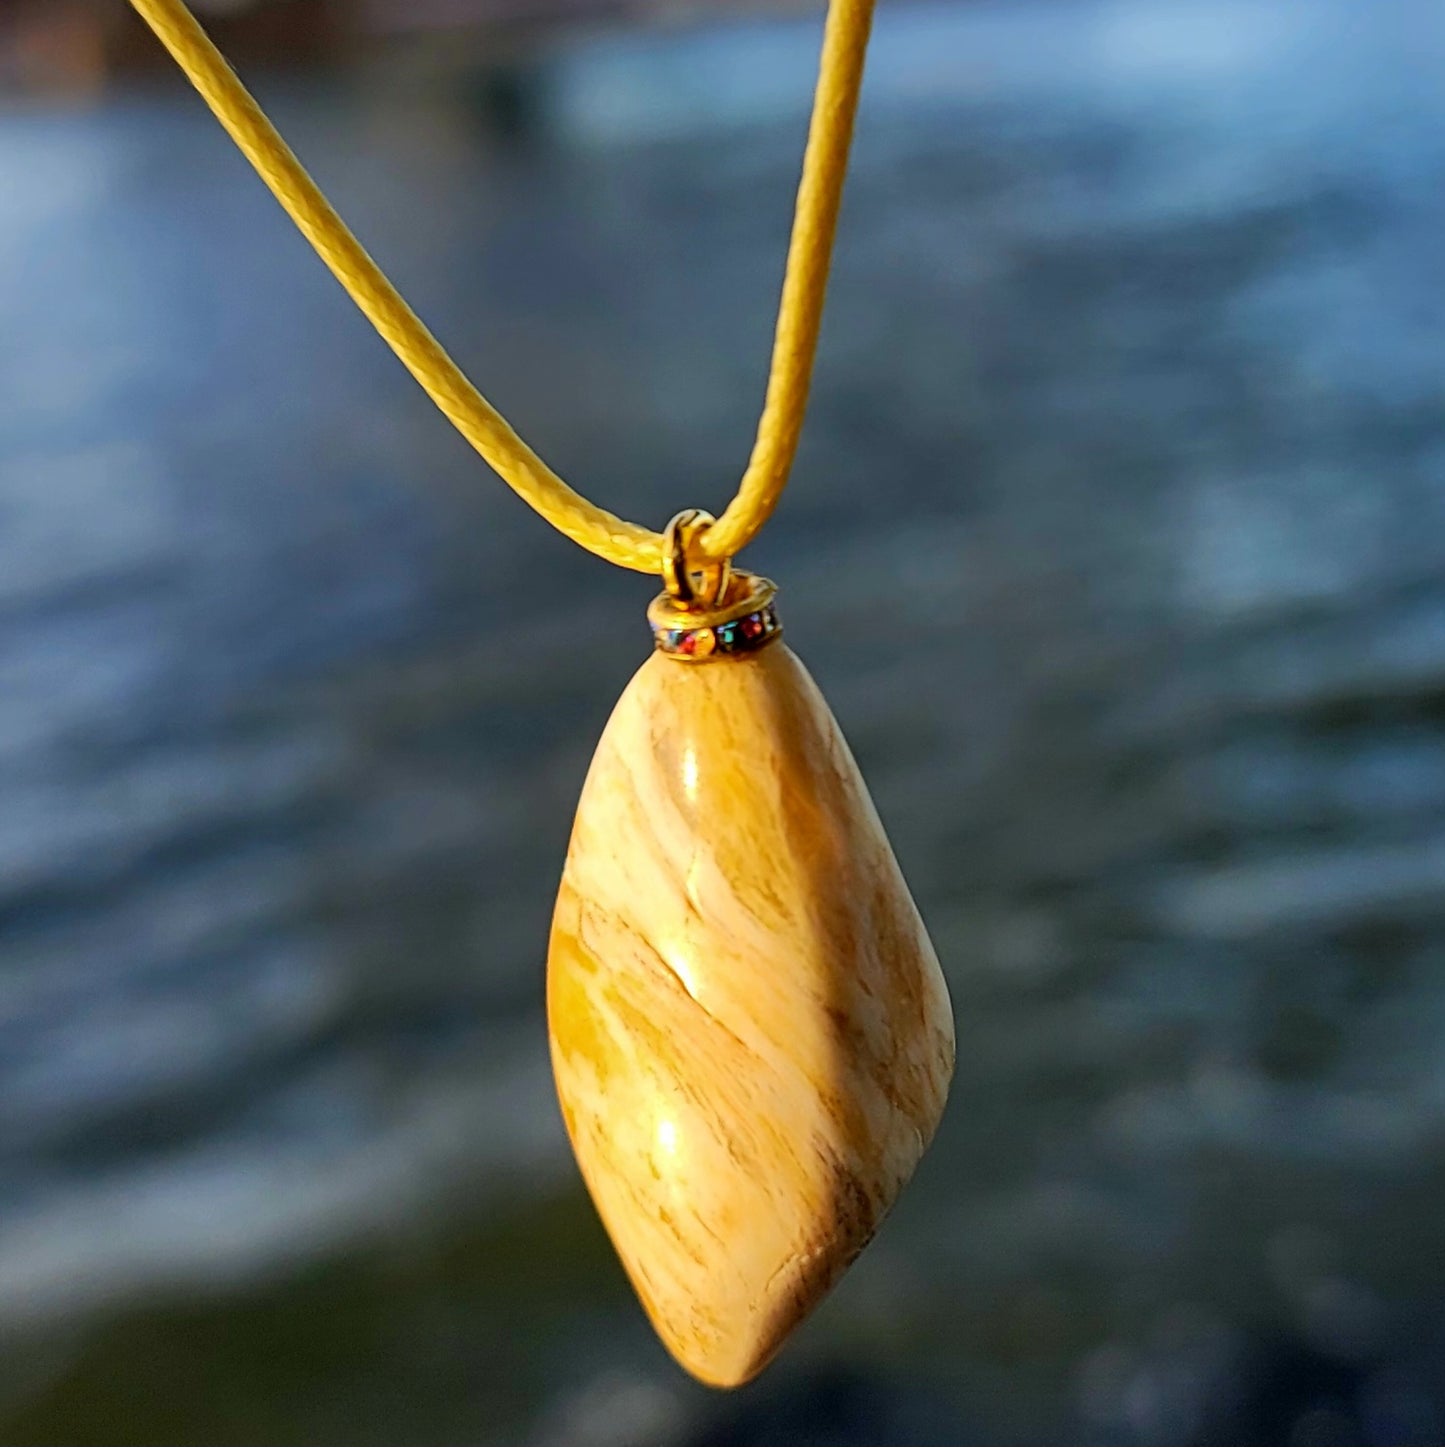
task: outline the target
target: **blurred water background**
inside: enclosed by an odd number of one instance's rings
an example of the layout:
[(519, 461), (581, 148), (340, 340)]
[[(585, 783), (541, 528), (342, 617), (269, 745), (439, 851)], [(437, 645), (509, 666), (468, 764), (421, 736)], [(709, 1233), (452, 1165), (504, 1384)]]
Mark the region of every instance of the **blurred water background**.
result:
[[(651, 1337), (584, 1197), (550, 1096), (541, 987), (551, 897), (591, 745), (646, 643), (647, 582), (581, 555), (497, 484), (377, 342), (192, 96), (160, 69), (66, 98), (13, 95), (0, 116), (0, 1440), (18, 1443), (554, 1444), (558, 1447), (1242, 1443), (1316, 1447), (1445, 1441), (1445, 11), (1424, 0), (943, 0), (881, 8), (809, 427), (787, 502), (747, 560), (782, 581), (788, 627), (855, 747), (942, 955), (958, 1014), (959, 1072), (939, 1140), (873, 1247), (760, 1383), (723, 1398), (683, 1380)], [(490, 49), (485, 28), (323, 48), (325, 63), (248, 71), (294, 145), (423, 315), (529, 441), (594, 499), (650, 523), (729, 497), (755, 422), (816, 54), (817, 7), (804, 14), (588, 19)]]

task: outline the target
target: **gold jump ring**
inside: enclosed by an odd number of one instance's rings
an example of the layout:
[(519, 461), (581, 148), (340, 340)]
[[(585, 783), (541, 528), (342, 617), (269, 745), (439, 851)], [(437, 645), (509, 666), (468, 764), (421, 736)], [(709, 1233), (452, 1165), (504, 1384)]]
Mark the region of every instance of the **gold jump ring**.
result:
[(697, 540), (716, 520), (711, 514), (696, 508), (683, 510), (671, 519), (663, 533), (662, 560), (662, 577), (668, 595), (683, 607), (717, 607), (725, 595), (731, 575), (730, 560), (697, 559), (693, 555)]

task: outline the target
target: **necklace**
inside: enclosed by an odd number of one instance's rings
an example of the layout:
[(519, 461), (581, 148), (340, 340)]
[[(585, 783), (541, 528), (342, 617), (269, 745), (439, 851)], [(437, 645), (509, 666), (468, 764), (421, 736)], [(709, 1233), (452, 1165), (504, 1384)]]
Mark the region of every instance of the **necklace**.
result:
[(647, 611), (655, 645), (607, 722), (582, 790), (553, 918), (547, 965), (547, 1013), (553, 1069), (562, 1113), (587, 1188), (649, 1318), (676, 1361), (702, 1381), (726, 1388), (756, 1376), (867, 1243), (913, 1171), (939, 1121), (953, 1070), (955, 1037), (948, 995), (934, 952), (853, 758), (820, 692), (782, 638), (774, 583), (734, 568), (731, 560), (759, 531), (780, 499), (801, 433), (874, 0), (831, 0), (762, 417), (740, 490), (719, 518), (693, 508), (677, 514), (661, 535), (612, 515), (575, 492), (535, 454), (459, 370), (345, 226), (180, 0), (131, 0), (326, 264), (442, 411), (511, 487), (560, 532), (617, 566), (661, 574), (663, 587)]

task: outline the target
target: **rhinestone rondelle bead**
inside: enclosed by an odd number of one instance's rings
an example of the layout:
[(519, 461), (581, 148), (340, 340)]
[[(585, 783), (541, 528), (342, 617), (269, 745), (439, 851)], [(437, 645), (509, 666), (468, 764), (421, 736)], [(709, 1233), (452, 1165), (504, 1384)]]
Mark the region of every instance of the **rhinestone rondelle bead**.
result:
[(714, 626), (702, 625), (695, 629), (656, 629), (655, 638), (658, 649), (669, 654), (697, 660), (749, 653), (768, 641), (782, 631), (775, 610), (770, 606), (756, 613)]

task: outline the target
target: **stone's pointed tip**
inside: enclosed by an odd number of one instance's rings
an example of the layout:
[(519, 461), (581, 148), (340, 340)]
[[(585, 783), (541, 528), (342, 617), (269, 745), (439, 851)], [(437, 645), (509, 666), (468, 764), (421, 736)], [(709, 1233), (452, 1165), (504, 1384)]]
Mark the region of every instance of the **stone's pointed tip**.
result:
[(677, 1365), (703, 1386), (720, 1391), (735, 1390), (756, 1379), (774, 1359), (782, 1344), (781, 1340), (769, 1351), (754, 1354), (737, 1361), (721, 1361), (706, 1353), (698, 1353), (695, 1341), (679, 1340), (670, 1333), (670, 1324), (661, 1322), (649, 1314), (649, 1318), (661, 1342)]
[(953, 1063), (953, 1020), (938, 964), (858, 772), (830, 712), (800, 662), (781, 644), (722, 666), (692, 669), (656, 654), (636, 674), (606, 727), (582, 793), (555, 914), (548, 966), (548, 1013), (556, 1083), (580, 1168), (617, 1251), (662, 1341), (685, 1369), (711, 1387), (736, 1387), (758, 1375), (862, 1248), (910, 1175), (941, 1114)]

